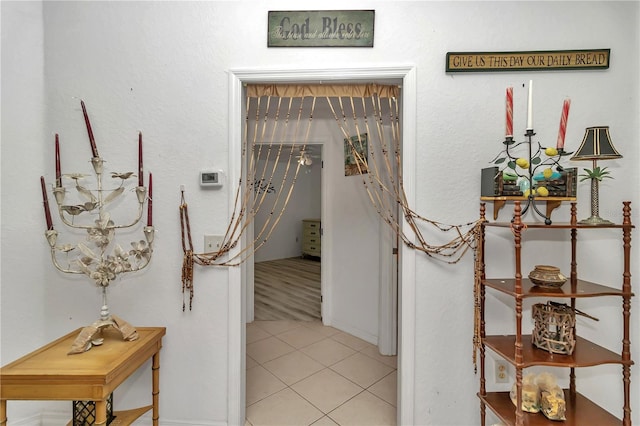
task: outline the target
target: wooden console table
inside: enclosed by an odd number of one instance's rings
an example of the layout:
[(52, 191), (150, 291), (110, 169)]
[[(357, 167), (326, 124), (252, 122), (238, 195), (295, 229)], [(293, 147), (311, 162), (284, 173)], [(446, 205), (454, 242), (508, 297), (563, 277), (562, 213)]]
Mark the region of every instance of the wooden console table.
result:
[(148, 410), (153, 410), (153, 425), (157, 426), (159, 418), (159, 372), (160, 362), (159, 355), (166, 329), (162, 327), (137, 328), (139, 338), (134, 341), (123, 341), (120, 334), (112, 329), (104, 329), (104, 343), (84, 353), (72, 355), (67, 354), (80, 329), (70, 333), (27, 355), (5, 366), (0, 369), (0, 426), (7, 425), (6, 405), (8, 400), (57, 400), (96, 401), (96, 425), (106, 425), (107, 413), (107, 399), (114, 390), (149, 359), (152, 358), (152, 405), (114, 413), (115, 418), (111, 425), (129, 425)]

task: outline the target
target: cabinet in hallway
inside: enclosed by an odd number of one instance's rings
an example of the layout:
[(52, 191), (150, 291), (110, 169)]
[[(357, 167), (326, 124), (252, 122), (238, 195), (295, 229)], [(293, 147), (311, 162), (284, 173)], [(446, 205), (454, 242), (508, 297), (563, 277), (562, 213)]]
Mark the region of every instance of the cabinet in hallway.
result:
[(302, 222), (303, 229), (302, 244), (302, 256), (305, 257), (309, 256), (314, 257), (321, 257), (321, 223), (320, 219), (304, 219)]

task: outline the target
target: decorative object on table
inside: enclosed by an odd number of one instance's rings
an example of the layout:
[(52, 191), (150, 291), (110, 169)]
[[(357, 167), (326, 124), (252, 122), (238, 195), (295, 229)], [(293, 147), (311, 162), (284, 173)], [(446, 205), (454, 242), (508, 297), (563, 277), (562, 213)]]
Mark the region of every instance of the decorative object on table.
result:
[[(137, 212), (123, 224), (116, 224), (111, 218), (112, 209), (123, 206), (122, 199), (129, 180), (136, 175), (132, 172), (111, 172), (112, 185), (104, 182), (104, 159), (99, 156), (88, 115), (83, 100), (81, 103), (92, 154), (91, 162), (96, 180), (93, 189), (80, 183), (90, 176), (79, 173), (61, 174), (59, 136), (55, 136), (55, 159), (56, 181), (53, 191), (61, 221), (71, 232), (78, 230), (87, 232), (86, 241), (58, 245), (58, 232), (53, 226), (44, 177), (40, 177), (47, 228), (45, 234), (51, 249), (52, 262), (60, 272), (72, 274), (85, 274), (102, 290), (102, 306), (99, 320), (82, 330), (69, 353), (80, 353), (102, 343), (101, 332), (106, 327), (112, 327), (119, 331), (124, 340), (134, 340), (138, 337), (135, 329), (125, 321), (110, 314), (107, 298), (107, 288), (119, 275), (139, 271), (147, 267), (151, 261), (154, 230), (152, 223), (152, 173), (149, 174), (148, 191), (144, 184), (142, 146), (142, 132), (138, 136), (138, 186), (130, 188), (136, 195)], [(116, 231), (133, 228), (140, 225), (146, 200), (147, 202), (147, 223), (141, 230), (144, 238), (130, 243), (132, 249), (126, 250), (115, 242)], [(69, 258), (74, 249), (79, 254), (74, 258)], [(70, 183), (63, 186), (64, 177)]]
[(532, 335), (532, 343), (538, 348), (546, 351), (552, 353), (571, 355), (575, 348), (576, 343), (575, 332), (575, 318), (576, 314), (598, 321), (598, 319), (568, 305), (551, 301), (549, 301), (545, 304), (540, 303), (532, 305), (532, 317), (535, 323), (534, 329)]
[[(544, 218), (546, 224), (552, 224), (549, 215), (542, 213), (536, 205), (536, 199), (543, 199), (550, 196), (569, 197), (575, 197), (576, 182), (575, 169), (565, 170), (559, 162), (565, 157), (573, 153), (564, 151), (564, 145), (570, 105), (570, 99), (565, 99), (562, 108), (558, 135), (555, 147), (550, 146), (544, 147), (538, 142), (534, 144), (533, 139), (535, 133), (533, 127), (533, 81), (530, 81), (528, 91), (527, 122), (525, 135), (526, 141), (516, 142), (513, 136), (513, 87), (508, 87), (506, 93), (506, 122), (504, 148), (491, 162), (496, 166), (482, 170), (481, 185), (481, 196), (520, 196), (525, 197), (527, 202), (522, 212), (524, 215), (530, 206), (540, 216)], [(525, 148), (525, 152), (518, 153), (518, 148)]]
[(612, 143), (608, 126), (587, 127), (582, 142), (575, 155), (569, 159), (572, 161), (584, 161), (591, 160), (593, 163), (593, 169), (584, 169), (585, 173), (581, 177), (581, 181), (591, 179), (591, 215), (589, 218), (579, 221), (579, 223), (592, 225), (611, 224), (612, 222), (599, 217), (599, 182), (606, 178), (612, 178), (606, 167), (602, 168), (597, 165), (597, 160), (617, 159), (622, 157), (615, 148)]
[(547, 265), (536, 265), (534, 269), (528, 275), (529, 279), (536, 285), (541, 287), (558, 288), (562, 286), (566, 281), (567, 277), (563, 275), (558, 267)]

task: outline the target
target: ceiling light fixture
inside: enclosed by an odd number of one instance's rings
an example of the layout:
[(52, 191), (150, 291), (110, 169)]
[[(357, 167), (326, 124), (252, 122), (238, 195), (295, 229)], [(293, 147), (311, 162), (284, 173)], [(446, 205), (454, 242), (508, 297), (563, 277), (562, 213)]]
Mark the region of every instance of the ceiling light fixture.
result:
[(313, 164), (313, 160), (312, 159), (305, 151), (301, 152), (298, 162), (301, 165), (309, 166)]

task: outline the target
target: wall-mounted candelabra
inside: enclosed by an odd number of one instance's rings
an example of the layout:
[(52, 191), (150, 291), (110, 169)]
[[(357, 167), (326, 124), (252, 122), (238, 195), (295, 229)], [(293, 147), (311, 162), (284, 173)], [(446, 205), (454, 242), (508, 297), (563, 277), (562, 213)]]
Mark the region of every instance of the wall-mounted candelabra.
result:
[[(102, 303), (99, 320), (84, 328), (74, 343), (70, 353), (80, 353), (102, 343), (102, 330), (109, 326), (117, 329), (125, 340), (134, 340), (138, 338), (135, 328), (120, 318), (110, 313), (107, 297), (108, 286), (119, 276), (147, 268), (151, 260), (154, 235), (152, 220), (152, 173), (149, 174), (148, 188), (144, 184), (142, 145), (142, 133), (138, 138), (138, 160), (137, 187), (129, 182), (137, 175), (133, 172), (110, 172), (111, 184), (106, 182), (104, 168), (105, 160), (99, 155), (84, 102), (80, 101), (92, 151), (91, 163), (95, 182), (91, 183), (91, 176), (79, 173), (62, 174), (61, 169), (59, 137), (55, 135), (55, 161), (56, 179), (52, 192), (57, 205), (59, 219), (71, 235), (74, 229), (87, 234), (82, 241), (60, 244), (58, 231), (54, 229), (44, 177), (40, 177), (47, 230), (45, 234), (51, 250), (51, 258), (55, 267), (62, 273), (87, 275), (102, 292)], [(116, 232), (129, 228), (134, 231), (140, 227), (144, 238), (131, 242), (128, 251), (116, 242)], [(135, 213), (122, 220), (123, 224), (117, 224), (114, 215), (126, 209), (125, 202), (127, 192), (135, 194)], [(145, 201), (147, 202), (147, 219), (146, 226), (141, 225)]]

